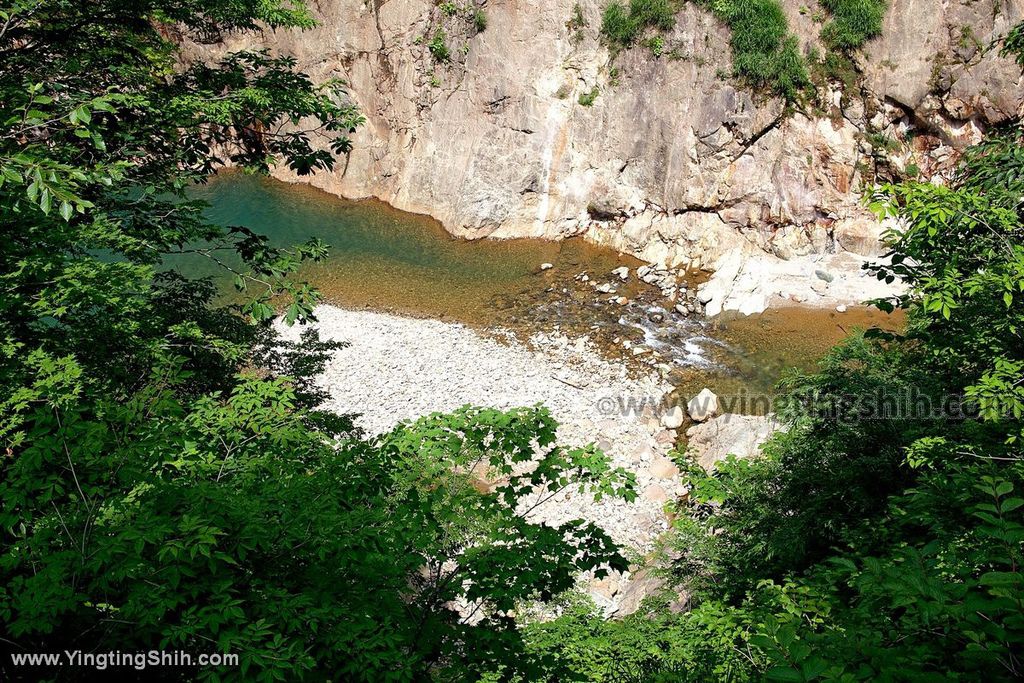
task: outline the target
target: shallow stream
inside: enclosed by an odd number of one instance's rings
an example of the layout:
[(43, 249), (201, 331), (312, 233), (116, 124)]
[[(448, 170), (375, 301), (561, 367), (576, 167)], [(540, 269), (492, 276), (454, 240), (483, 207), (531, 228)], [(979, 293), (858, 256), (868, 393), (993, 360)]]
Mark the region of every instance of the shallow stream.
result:
[[(328, 261), (308, 267), (301, 275), (314, 283), (331, 303), (350, 308), (362, 308), (457, 321), (482, 329), (509, 328), (525, 337), (539, 331), (559, 331), (575, 336), (589, 335), (606, 355), (624, 358), (635, 366), (661, 367), (684, 398), (707, 386), (721, 395), (754, 397), (768, 393), (779, 378), (790, 369), (810, 370), (823, 352), (856, 328), (897, 325), (895, 320), (873, 310), (852, 307), (846, 312), (801, 308), (779, 309), (748, 317), (724, 315), (712, 321), (679, 315), (660, 296), (659, 291), (636, 280), (637, 260), (577, 239), (555, 242), (535, 239), (466, 241), (453, 238), (434, 219), (402, 212), (376, 201), (346, 201), (313, 188), (239, 173), (225, 173), (194, 193), (210, 203), (209, 217), (222, 225), (242, 225), (269, 236), (273, 243), (284, 246), (318, 236), (332, 248)], [(209, 267), (192, 261), (175, 264), (194, 275)], [(620, 266), (630, 267), (631, 277), (622, 283), (610, 272)], [(617, 291), (605, 294), (594, 289), (597, 283), (611, 283)], [(742, 412), (762, 412), (753, 397)]]

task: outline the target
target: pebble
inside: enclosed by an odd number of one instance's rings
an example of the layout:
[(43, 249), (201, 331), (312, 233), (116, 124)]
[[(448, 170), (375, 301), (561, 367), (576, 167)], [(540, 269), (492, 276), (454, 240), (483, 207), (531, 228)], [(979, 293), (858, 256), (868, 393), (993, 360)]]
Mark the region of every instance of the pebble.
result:
[(653, 477), (660, 479), (671, 479), (679, 476), (679, 470), (675, 463), (666, 457), (662, 456), (656, 456), (652, 462), (649, 471)]
[[(640, 408), (630, 409), (627, 401), (653, 400), (655, 405), (670, 387), (656, 375), (631, 376), (621, 363), (605, 360), (586, 338), (570, 338), (557, 334), (535, 334), (526, 345), (508, 333), (501, 342), (457, 323), (409, 318), (363, 310), (355, 311), (324, 305), (315, 310), (322, 337), (347, 342), (348, 346), (334, 352), (318, 382), (331, 393), (323, 408), (342, 414), (356, 414), (355, 423), (371, 435), (387, 432), (399, 422), (435, 412), (450, 412), (466, 404), (506, 409), (543, 403), (559, 423), (558, 443), (575, 446), (596, 443), (608, 454), (613, 467), (622, 467), (636, 476), (639, 495), (632, 503), (607, 497), (596, 503), (591, 496), (576, 493), (548, 501), (532, 512), (530, 519), (556, 525), (579, 518), (596, 523), (629, 551), (644, 555), (653, 550), (664, 523), (663, 503), (685, 493), (678, 478), (657, 478), (650, 465), (673, 448), (675, 432), (663, 429), (652, 438), (649, 420)], [(284, 338), (296, 340), (301, 329), (278, 324)]]

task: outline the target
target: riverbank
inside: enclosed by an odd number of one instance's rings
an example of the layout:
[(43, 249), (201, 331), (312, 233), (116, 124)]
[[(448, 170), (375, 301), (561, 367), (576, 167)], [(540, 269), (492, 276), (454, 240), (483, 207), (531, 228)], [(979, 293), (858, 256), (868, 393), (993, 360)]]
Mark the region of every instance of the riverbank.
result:
[[(331, 246), (328, 260), (304, 268), (300, 276), (318, 287), (326, 302), (348, 309), (361, 309), (462, 323), (477, 331), (510, 330), (524, 343), (537, 333), (589, 338), (606, 359), (635, 367), (640, 373), (657, 373), (689, 396), (706, 386), (725, 396), (743, 390), (766, 394), (788, 368), (813, 369), (816, 358), (855, 327), (891, 327), (899, 324), (880, 313), (853, 306), (840, 314), (835, 306), (813, 307), (817, 288), (826, 297), (839, 286), (815, 274), (821, 266), (806, 267), (791, 278), (793, 286), (815, 295), (809, 302), (792, 297), (773, 297), (773, 304), (786, 306), (747, 318), (729, 311), (708, 320), (699, 298), (722, 277), (705, 282), (706, 273), (647, 267), (631, 257), (579, 240), (463, 240), (451, 237), (435, 220), (395, 210), (380, 202), (344, 200), (311, 187), (229, 172), (195, 191), (196, 198), (210, 201), (209, 218), (223, 225), (242, 225), (268, 236), (272, 244), (284, 246), (316, 238)], [(189, 276), (214, 274), (202, 259), (172, 263)], [(741, 291), (748, 279), (734, 274)], [(822, 271), (826, 279), (834, 272), (828, 268)], [(230, 281), (221, 284), (230, 293)]]
[[(676, 440), (676, 431), (662, 428), (654, 406), (671, 387), (654, 375), (638, 375), (622, 364), (604, 359), (587, 339), (537, 334), (526, 344), (509, 335), (504, 341), (488, 337), (461, 324), (321, 306), (316, 309), (321, 336), (349, 344), (334, 353), (319, 381), (331, 396), (325, 408), (343, 414), (359, 413), (354, 422), (371, 434), (385, 432), (401, 422), (434, 412), (447, 412), (467, 404), (504, 408), (544, 403), (559, 422), (558, 442), (569, 445), (596, 444), (611, 457), (613, 464), (636, 474), (639, 496), (633, 503), (611, 498), (598, 502), (572, 491), (563, 492), (536, 510), (536, 516), (553, 525), (580, 517), (600, 524), (614, 539), (639, 557), (652, 549), (655, 538), (668, 526), (662, 510), (666, 501), (682, 492), (678, 470), (666, 456)], [(282, 328), (285, 337), (296, 338), (299, 328)], [(629, 410), (631, 399), (638, 409)]]

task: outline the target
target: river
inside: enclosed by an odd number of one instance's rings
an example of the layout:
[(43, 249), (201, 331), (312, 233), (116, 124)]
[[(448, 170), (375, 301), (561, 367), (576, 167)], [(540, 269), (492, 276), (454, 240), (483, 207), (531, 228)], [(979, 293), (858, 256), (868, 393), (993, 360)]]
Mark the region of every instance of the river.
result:
[[(210, 203), (209, 218), (222, 225), (242, 225), (270, 237), (273, 244), (284, 246), (318, 236), (332, 248), (328, 260), (305, 268), (301, 274), (321, 290), (327, 301), (348, 308), (368, 308), (411, 316), (458, 321), (482, 330), (510, 329), (524, 337), (538, 331), (557, 331), (593, 339), (606, 355), (622, 358), (632, 364), (659, 368), (685, 397), (706, 386), (723, 395), (770, 393), (775, 382), (790, 369), (811, 370), (822, 353), (854, 329), (872, 326), (895, 327), (900, 321), (868, 308), (851, 307), (847, 312), (801, 308), (778, 309), (752, 316), (723, 315), (711, 321), (679, 316), (661, 301), (658, 291), (630, 277), (616, 292), (629, 300), (621, 306), (593, 289), (594, 282), (614, 282), (611, 270), (624, 265), (634, 272), (640, 261), (578, 239), (556, 242), (534, 239), (465, 241), (453, 238), (432, 218), (402, 212), (376, 201), (348, 201), (304, 185), (293, 185), (263, 177), (228, 171), (195, 191), (195, 196)], [(214, 272), (195, 262), (177, 262), (176, 266), (193, 274)], [(762, 412), (754, 402), (743, 411)], [(579, 281), (584, 272), (591, 282)]]

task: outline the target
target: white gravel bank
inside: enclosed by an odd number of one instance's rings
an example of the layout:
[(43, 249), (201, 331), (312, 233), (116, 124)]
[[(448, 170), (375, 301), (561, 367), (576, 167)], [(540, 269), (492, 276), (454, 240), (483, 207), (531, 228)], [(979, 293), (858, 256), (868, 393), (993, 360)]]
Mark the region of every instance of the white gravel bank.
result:
[[(511, 339), (506, 344), (484, 336), (460, 324), (320, 306), (316, 312), (322, 337), (349, 342), (349, 346), (336, 352), (320, 380), (331, 396), (326, 408), (342, 413), (361, 413), (356, 422), (371, 434), (388, 430), (398, 422), (438, 411), (450, 411), (467, 404), (504, 408), (544, 403), (560, 423), (559, 441), (571, 446), (595, 442), (611, 456), (615, 464), (636, 473), (640, 495), (633, 504), (611, 499), (597, 503), (574, 492), (561, 494), (534, 512), (539, 518), (555, 523), (581, 517), (600, 523), (621, 545), (641, 553), (651, 549), (654, 538), (667, 526), (663, 514), (664, 501), (680, 491), (678, 472), (664, 456), (671, 447), (675, 433), (662, 429), (652, 409), (639, 416), (636, 411), (610, 410), (622, 400), (650, 398), (656, 401), (670, 388), (654, 377), (629, 378), (625, 366), (602, 359), (585, 339), (571, 341), (563, 337), (534, 337), (531, 349)], [(283, 329), (286, 337), (296, 338), (299, 328)], [(613, 603), (616, 586), (606, 589)]]

